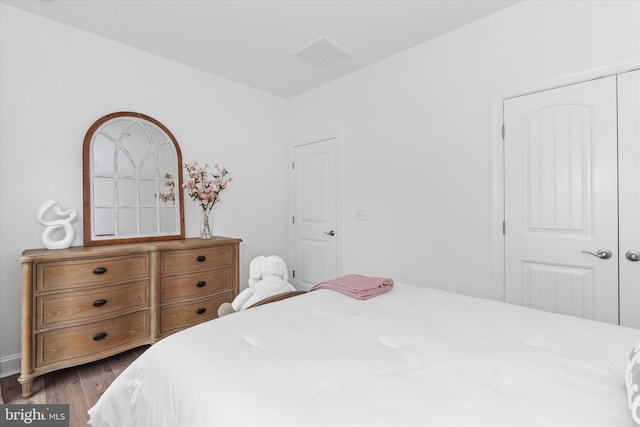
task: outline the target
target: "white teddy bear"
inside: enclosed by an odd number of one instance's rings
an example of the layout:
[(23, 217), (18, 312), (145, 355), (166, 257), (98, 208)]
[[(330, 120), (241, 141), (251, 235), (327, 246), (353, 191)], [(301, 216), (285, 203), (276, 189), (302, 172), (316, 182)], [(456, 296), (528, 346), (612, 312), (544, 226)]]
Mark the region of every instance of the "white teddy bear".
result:
[(259, 256), (253, 259), (250, 264), (250, 276), (248, 280), (249, 287), (245, 289), (234, 299), (232, 303), (224, 303), (219, 307), (218, 312), (220, 317), (226, 314), (245, 309), (258, 302), (266, 298), (276, 295), (297, 290), (288, 281), (288, 273), (286, 265), (283, 259), (274, 255), (268, 256)]

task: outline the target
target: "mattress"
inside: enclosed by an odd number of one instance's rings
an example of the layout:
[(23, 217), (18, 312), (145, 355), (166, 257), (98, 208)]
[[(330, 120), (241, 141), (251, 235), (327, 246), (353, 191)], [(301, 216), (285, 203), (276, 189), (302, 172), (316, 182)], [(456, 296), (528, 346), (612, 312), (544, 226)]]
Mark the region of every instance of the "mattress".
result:
[(367, 426), (500, 426), (617, 427), (633, 426), (623, 378), (628, 355), (640, 336), (639, 330), (535, 310), (490, 300), (468, 297), (428, 288), (397, 283), (392, 291), (363, 302), (330, 290), (320, 290), (222, 317), (171, 335), (152, 346), (114, 381), (89, 412), (92, 426), (214, 427), (219, 426)]

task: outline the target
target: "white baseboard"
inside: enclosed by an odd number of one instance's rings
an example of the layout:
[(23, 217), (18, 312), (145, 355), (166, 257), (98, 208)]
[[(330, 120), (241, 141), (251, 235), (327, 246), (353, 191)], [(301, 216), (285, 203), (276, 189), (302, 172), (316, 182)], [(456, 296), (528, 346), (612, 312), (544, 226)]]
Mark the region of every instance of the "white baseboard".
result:
[(0, 358), (0, 379), (20, 372), (21, 364), (21, 354), (19, 353), (13, 355), (7, 356), (3, 358)]

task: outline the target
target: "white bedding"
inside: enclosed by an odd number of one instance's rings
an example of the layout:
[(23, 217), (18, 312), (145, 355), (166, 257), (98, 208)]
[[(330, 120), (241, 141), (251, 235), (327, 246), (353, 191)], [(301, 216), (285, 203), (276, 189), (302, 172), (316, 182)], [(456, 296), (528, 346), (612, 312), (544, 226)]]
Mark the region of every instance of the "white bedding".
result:
[(512, 305), (396, 283), (393, 291), (363, 302), (329, 290), (320, 290), (213, 320), (170, 336), (151, 347), (116, 379), (89, 413), (94, 426), (206, 427), (247, 426), (349, 426), (385, 426), (598, 427), (633, 427), (623, 379), (627, 358), (635, 342), (640, 340), (639, 330), (543, 312)]

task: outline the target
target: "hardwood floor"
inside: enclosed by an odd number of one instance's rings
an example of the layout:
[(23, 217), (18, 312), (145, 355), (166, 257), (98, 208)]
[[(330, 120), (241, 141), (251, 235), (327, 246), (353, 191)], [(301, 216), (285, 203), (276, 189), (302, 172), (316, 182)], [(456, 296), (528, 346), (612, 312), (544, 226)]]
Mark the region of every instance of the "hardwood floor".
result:
[(70, 427), (86, 426), (89, 418), (87, 412), (97, 401), (100, 396), (111, 383), (125, 368), (145, 351), (150, 346), (143, 346), (103, 360), (46, 374), (35, 379), (33, 385), (33, 395), (28, 399), (22, 399), (21, 394), (21, 387), (17, 380), (18, 374), (0, 379), (3, 400), (7, 404), (69, 404)]

